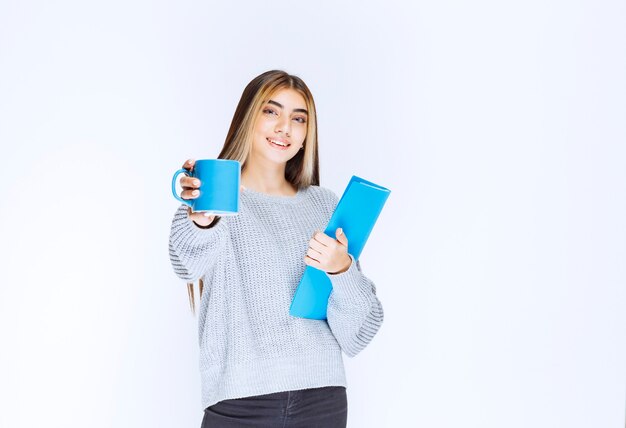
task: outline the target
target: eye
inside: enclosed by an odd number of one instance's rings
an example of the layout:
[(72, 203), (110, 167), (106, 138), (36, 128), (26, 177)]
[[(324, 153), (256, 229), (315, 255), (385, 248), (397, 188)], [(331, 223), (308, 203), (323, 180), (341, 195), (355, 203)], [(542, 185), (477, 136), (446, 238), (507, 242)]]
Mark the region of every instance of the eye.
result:
[(272, 109), (270, 108), (266, 108), (262, 111), (265, 113), (275, 113), (273, 114), (277, 113)]
[(299, 123), (303, 124), (306, 123), (306, 118), (302, 117), (298, 117), (294, 119), (300, 122)]

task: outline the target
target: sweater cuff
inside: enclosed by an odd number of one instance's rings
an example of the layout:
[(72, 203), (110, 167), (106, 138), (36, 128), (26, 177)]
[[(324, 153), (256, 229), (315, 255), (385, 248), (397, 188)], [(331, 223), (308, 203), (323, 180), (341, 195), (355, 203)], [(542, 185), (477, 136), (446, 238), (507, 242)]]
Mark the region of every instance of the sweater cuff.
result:
[(348, 269), (344, 272), (336, 274), (326, 273), (331, 282), (333, 290), (336, 294), (345, 295), (349, 298), (355, 298), (362, 299), (363, 297), (368, 298), (371, 293), (368, 286), (367, 281), (362, 280), (363, 273), (357, 268), (357, 262), (349, 252), (351, 263)]
[(195, 224), (188, 214), (188, 205), (182, 204), (179, 208), (175, 216), (174, 223), (174, 227), (176, 231), (176, 235), (180, 236), (191, 237), (191, 242), (201, 243), (213, 240), (215, 236), (220, 234), (226, 226), (223, 218), (215, 219), (211, 228), (202, 228)]

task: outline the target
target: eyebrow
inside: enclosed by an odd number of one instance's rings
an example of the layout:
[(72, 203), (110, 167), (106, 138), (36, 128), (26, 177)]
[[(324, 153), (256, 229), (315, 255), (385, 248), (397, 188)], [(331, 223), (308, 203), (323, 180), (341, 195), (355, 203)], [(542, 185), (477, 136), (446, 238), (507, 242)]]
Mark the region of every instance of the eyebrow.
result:
[[(284, 107), (283, 105), (273, 100), (270, 100), (269, 99), (268, 104), (273, 104), (283, 109)], [(308, 115), (308, 111), (305, 109), (294, 109), (293, 112), (300, 112), (304, 113)]]

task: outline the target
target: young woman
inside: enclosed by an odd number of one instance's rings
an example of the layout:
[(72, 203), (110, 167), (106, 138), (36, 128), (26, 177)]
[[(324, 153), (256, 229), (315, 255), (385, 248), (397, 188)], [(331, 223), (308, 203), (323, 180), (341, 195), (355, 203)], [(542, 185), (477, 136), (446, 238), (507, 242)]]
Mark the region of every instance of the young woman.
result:
[[(201, 292), (198, 315), (203, 416), (202, 427), (345, 427), (347, 419), (346, 381), (341, 351), (352, 358), (370, 342), (383, 322), (383, 309), (376, 295), (374, 283), (363, 274), (359, 263), (347, 252), (348, 238), (338, 229), (333, 237), (323, 233), (339, 198), (329, 189), (319, 186), (318, 148), (315, 105), (309, 89), (300, 78), (279, 70), (271, 70), (256, 77), (247, 85), (238, 104), (224, 145), (218, 158), (238, 160), (241, 164), (240, 212), (235, 216), (213, 217), (192, 211), (183, 203), (173, 217), (169, 246), (171, 262), (176, 275), (189, 283), (200, 280)], [(328, 304), (326, 321), (297, 318), (289, 314), (290, 303), (307, 264), (327, 273), (333, 287)], [(181, 179), (183, 199), (194, 199), (202, 183), (191, 177)], [(188, 159), (183, 168), (193, 169), (194, 161)]]

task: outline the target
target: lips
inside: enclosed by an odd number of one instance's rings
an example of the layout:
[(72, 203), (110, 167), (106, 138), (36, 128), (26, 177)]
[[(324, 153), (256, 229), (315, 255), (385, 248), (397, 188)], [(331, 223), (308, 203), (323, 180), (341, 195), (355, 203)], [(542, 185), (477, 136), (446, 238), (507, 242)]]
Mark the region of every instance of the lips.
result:
[(284, 149), (288, 148), (291, 144), (283, 139), (277, 138), (266, 138), (269, 143), (274, 147)]

